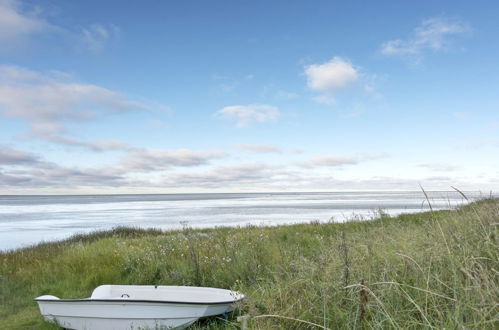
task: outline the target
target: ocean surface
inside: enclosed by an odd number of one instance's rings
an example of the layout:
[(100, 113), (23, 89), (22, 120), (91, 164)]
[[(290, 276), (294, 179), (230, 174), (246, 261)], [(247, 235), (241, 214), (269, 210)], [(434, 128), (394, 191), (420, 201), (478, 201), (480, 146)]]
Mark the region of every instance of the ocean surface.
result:
[[(238, 193), (214, 194), (90, 195), (42, 196), (0, 196), (0, 250), (19, 248), (41, 242), (66, 238), (77, 233), (85, 233), (120, 226), (131, 226), (144, 228), (177, 229), (186, 226), (197, 228), (222, 226), (275, 225), (317, 221), (325, 222), (330, 221), (340, 222), (356, 219), (370, 219), (375, 217), (380, 209), (391, 215), (427, 211), (429, 207), (423, 192), (336, 192), (334, 193)], [(467, 202), (458, 192), (428, 192), (430, 202), (434, 210), (454, 208)], [(477, 192), (465, 192), (470, 201), (486, 197)]]

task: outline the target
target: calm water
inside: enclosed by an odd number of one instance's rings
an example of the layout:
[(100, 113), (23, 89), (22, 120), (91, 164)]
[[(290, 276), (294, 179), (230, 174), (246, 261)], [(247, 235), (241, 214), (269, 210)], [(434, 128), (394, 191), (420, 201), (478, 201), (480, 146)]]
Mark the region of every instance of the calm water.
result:
[[(376, 214), (376, 210), (381, 209), (392, 215), (429, 210), (423, 194), (419, 192), (342, 192), (340, 193), (271, 193), (249, 194), (169, 194), (147, 195), (103, 195), (59, 196), (0, 196), (0, 250), (12, 249), (44, 241), (65, 238), (76, 233), (89, 232), (98, 229), (107, 229), (118, 226), (154, 227), (164, 229), (180, 228), (186, 223), (191, 227), (242, 226), (249, 224), (262, 225), (275, 225), (314, 221), (312, 220), (341, 222), (356, 217), (371, 218)], [(466, 202), (457, 192), (429, 192), (430, 201), (434, 209), (453, 208)], [(470, 200), (484, 197), (475, 192), (466, 192)]]

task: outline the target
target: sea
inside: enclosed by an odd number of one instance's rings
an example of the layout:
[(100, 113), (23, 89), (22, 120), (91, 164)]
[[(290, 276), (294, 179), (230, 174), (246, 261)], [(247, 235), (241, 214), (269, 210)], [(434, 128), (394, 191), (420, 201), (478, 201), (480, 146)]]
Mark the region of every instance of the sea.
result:
[(76, 234), (108, 229), (119, 226), (127, 226), (144, 228), (177, 229), (185, 227), (198, 228), (229, 226), (245, 226), (249, 225), (266, 226), (313, 222), (340, 222), (356, 220), (369, 220), (377, 217), (381, 211), (393, 216), (400, 214), (427, 211), (431, 204), (432, 210), (452, 209), (471, 201), (491, 196), (476, 192), (464, 192), (465, 198), (457, 191), (429, 191), (426, 197), (422, 191), (414, 192), (332, 192), (310, 193), (219, 193), (193, 194), (128, 194), (106, 195), (56, 195), (22, 196), (6, 195), (0, 196), (0, 250), (5, 251), (30, 246), (41, 242), (64, 239)]

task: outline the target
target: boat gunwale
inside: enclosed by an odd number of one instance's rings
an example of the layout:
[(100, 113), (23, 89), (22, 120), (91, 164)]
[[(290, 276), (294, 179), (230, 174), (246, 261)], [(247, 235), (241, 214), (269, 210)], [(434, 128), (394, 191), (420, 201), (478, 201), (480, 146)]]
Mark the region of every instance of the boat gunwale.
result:
[(95, 299), (87, 298), (65, 299), (44, 299), (34, 298), (34, 301), (41, 302), (53, 302), (57, 303), (62, 302), (113, 302), (124, 303), (128, 302), (139, 303), (148, 303), (171, 304), (196, 305), (218, 305), (231, 304), (236, 303), (245, 299), (247, 297), (244, 295), (238, 299), (229, 301), (207, 302), (193, 302), (179, 301), (157, 300), (135, 299), (120, 299), (122, 298), (114, 299)]

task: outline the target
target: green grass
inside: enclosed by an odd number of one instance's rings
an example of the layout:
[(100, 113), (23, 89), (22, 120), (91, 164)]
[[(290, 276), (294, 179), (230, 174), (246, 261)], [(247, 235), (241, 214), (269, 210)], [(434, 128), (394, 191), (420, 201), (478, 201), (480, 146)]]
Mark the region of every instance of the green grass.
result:
[(236, 315), (249, 314), (249, 329), (314, 329), (313, 324), (332, 329), (402, 328), (407, 329), (434, 328), (443, 329), (497, 328), (499, 312), (499, 257), (497, 241), (497, 227), (499, 223), (499, 200), (483, 200), (455, 210), (403, 215), (393, 218), (383, 215), (378, 220), (322, 224), (316, 223), (271, 227), (222, 228), (200, 230), (160, 231), (123, 228), (86, 235), (78, 235), (64, 241), (40, 244), (29, 248), (0, 253), (1, 270), (0, 279), (0, 329), (57, 329), (52, 325), (44, 322), (33, 299), (45, 293), (67, 298), (87, 297), (96, 286), (103, 284), (145, 284), (210, 286), (238, 290), (250, 296), (229, 319), (208, 319), (195, 324), (194, 329), (239, 329)]

